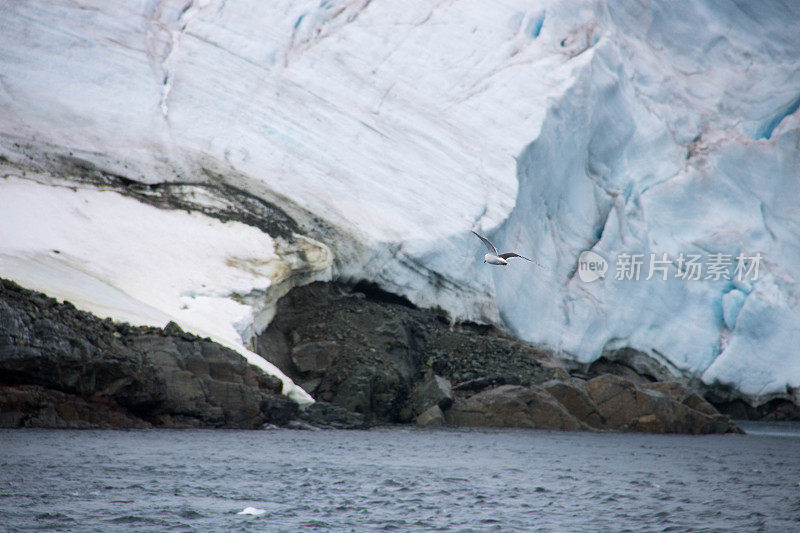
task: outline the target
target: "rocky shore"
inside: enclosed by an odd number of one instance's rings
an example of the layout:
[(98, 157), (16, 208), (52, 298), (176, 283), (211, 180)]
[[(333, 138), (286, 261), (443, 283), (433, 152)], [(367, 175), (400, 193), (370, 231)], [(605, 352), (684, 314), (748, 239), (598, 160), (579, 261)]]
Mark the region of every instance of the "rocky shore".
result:
[(280, 394), (281, 382), (251, 366), (237, 353), (207, 339), (184, 332), (172, 322), (165, 328), (136, 327), (100, 319), (71, 305), (22, 288), (11, 282), (0, 279), (0, 427), (111, 428), (182, 427), (259, 428), (267, 424), (283, 425), (296, 416), (298, 405)]
[(332, 283), (317, 283), (294, 289), (279, 301), (275, 319), (256, 341), (256, 350), (319, 400), (302, 413), (294, 402), (279, 394), (281, 383), (246, 363), (235, 351), (185, 332), (172, 322), (166, 328), (134, 327), (99, 318), (5, 280), (0, 280), (0, 427), (61, 427), (65, 428), (164, 427), (259, 428), (272, 425), (299, 428), (359, 428), (380, 424), (524, 427), (545, 429), (699, 434), (741, 432), (735, 424), (685, 383), (661, 380), (617, 363), (603, 362), (577, 370), (551, 354), (514, 339), (493, 327), (467, 323), (451, 324), (445, 316), (417, 308), (401, 298), (364, 284), (353, 287)]
[(695, 391), (676, 381), (652, 381), (646, 376), (606, 374), (614, 365), (598, 365), (579, 377), (570, 373), (567, 366), (553, 355), (516, 340), (491, 327), (472, 324), (450, 324), (446, 318), (430, 311), (417, 309), (408, 302), (370, 286), (357, 286), (352, 290), (337, 284), (316, 283), (292, 291), (279, 302), (275, 319), (257, 341), (257, 351), (287, 374), (316, 398), (364, 416), (370, 423), (410, 423), (436, 425), (520, 427), (567, 430), (603, 430), (693, 434), (741, 432), (728, 416), (721, 414)]

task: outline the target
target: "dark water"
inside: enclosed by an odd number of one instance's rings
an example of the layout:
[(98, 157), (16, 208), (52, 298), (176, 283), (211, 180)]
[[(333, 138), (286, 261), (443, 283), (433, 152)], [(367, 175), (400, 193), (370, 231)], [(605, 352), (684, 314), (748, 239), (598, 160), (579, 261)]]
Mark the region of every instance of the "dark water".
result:
[[(0, 530), (117, 531), (371, 531), (375, 530), (522, 531), (800, 531), (800, 437), (795, 426), (751, 426), (758, 434), (703, 437), (573, 433), (520, 430), (424, 430), (393, 428), (364, 431), (96, 431), (0, 430)], [(261, 516), (238, 515), (246, 506), (266, 510)]]

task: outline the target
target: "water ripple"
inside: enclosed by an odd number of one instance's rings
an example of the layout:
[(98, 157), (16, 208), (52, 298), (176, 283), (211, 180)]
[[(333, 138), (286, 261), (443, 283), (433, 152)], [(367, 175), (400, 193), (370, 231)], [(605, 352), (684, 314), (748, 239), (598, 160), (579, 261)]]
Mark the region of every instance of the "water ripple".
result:
[[(797, 530), (800, 519), (800, 439), (771, 435), (702, 437), (572, 433), (520, 430), (423, 430), (387, 428), (368, 431), (266, 431), (92, 431), (0, 430), (0, 515), (9, 530), (151, 531), (156, 530), (197, 531), (220, 530), (255, 531), (451, 531), (564, 530), (659, 531)], [(261, 516), (236, 514), (248, 507), (265, 511)]]

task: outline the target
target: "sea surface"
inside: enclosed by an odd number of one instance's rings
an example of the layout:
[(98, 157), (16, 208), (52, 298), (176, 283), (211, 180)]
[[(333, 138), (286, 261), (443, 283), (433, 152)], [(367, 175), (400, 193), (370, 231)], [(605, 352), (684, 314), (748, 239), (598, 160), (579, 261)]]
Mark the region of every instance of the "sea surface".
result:
[[(588, 531), (800, 531), (800, 425), (748, 424), (749, 435), (687, 436), (511, 430), (423, 429), (396, 427), (359, 431), (302, 431), (156, 430), (118, 431), (0, 430), (0, 531)], [(238, 514), (249, 507), (252, 514)]]

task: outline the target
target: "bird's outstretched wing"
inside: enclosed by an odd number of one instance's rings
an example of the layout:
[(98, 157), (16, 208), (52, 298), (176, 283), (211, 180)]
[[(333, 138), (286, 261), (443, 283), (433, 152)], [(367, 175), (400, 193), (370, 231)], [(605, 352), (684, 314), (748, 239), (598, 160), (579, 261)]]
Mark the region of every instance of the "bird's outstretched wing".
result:
[(527, 260), (534, 263), (539, 268), (546, 271), (550, 271), (550, 268), (547, 267), (538, 262), (536, 259), (530, 259), (515, 253), (505, 253), (498, 256), (504, 259), (508, 259), (510, 257), (519, 257)]
[(496, 248), (494, 246), (489, 240), (473, 231), (472, 232), (480, 239), (484, 242), (490, 253), (496, 256), (498, 255)]
[(507, 259), (511, 257), (517, 257), (533, 262), (532, 260), (528, 258), (512, 252), (508, 252), (510, 253), (503, 253), (498, 256), (504, 259)]

